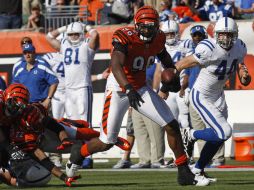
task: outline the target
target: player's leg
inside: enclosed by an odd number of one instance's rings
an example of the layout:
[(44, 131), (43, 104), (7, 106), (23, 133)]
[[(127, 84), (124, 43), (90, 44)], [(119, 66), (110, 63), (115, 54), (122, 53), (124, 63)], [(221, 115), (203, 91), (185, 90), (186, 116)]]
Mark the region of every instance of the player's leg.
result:
[(232, 129), (230, 125), (227, 121), (227, 107), (223, 96), (211, 97), (210, 98), (201, 94), (197, 91), (194, 88), (191, 92), (191, 104), (196, 110), (199, 114), (205, 124), (207, 128), (200, 130), (194, 130), (189, 133), (190, 138), (195, 139), (201, 139), (207, 141), (201, 152), (200, 157), (195, 166), (193, 170), (195, 173), (202, 172), (207, 164), (208, 164), (221, 146), (224, 142), (226, 140), (230, 137), (232, 133)]
[(160, 127), (159, 125), (150, 119), (144, 116), (143, 116), (145, 124), (149, 137), (151, 149), (151, 168), (160, 168), (163, 164), (164, 166), (164, 162), (165, 144), (165, 129)]
[(205, 178), (200, 178), (195, 176), (190, 170), (188, 166), (188, 159), (184, 151), (181, 135), (178, 122), (174, 118), (172, 113), (167, 105), (164, 100), (163, 100), (153, 91), (149, 87), (144, 87), (139, 90), (139, 92), (145, 102), (139, 108), (138, 106), (138, 111), (147, 117), (151, 119), (161, 126), (165, 128), (167, 135), (169, 147), (171, 148), (174, 153), (176, 159), (175, 163), (178, 168), (178, 183), (181, 185), (193, 185), (204, 186), (209, 184), (209, 180)]
[(125, 93), (113, 91), (107, 91), (106, 93), (104, 105), (102, 118), (102, 122), (100, 128), (100, 136), (98, 140), (98, 138), (94, 138), (90, 141), (87, 144), (87, 149), (86, 147), (82, 155), (86, 156), (86, 154), (104, 151), (110, 148), (117, 142), (117, 138), (119, 133), (122, 121), (125, 114), (128, 109), (129, 105), (128, 99)]
[(135, 110), (133, 109), (132, 113), (132, 117), (134, 129), (134, 134), (136, 139), (138, 155), (139, 157), (139, 161), (138, 163), (131, 166), (131, 168), (135, 169), (144, 168), (150, 168), (151, 160), (151, 145), (148, 132), (144, 121), (144, 116)]
[(192, 131), (191, 131), (190, 135), (195, 139), (201, 139), (207, 141), (224, 141), (231, 137), (232, 131), (232, 129), (230, 125), (227, 121), (227, 107), (224, 98), (220, 96), (218, 97), (208, 97), (199, 93), (200, 92), (192, 88), (190, 102), (191, 104), (196, 110), (199, 114), (206, 126), (206, 128), (202, 130)]
[(53, 118), (58, 119), (62, 118), (63, 116), (64, 118), (65, 108), (65, 91), (63, 90), (57, 90), (55, 93), (51, 102), (52, 106), (52, 110)]

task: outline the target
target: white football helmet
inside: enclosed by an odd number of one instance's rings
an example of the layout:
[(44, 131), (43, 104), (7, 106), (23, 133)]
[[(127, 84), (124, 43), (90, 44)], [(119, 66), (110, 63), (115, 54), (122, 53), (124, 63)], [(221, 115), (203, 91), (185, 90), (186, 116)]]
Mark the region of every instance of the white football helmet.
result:
[[(84, 40), (84, 28), (82, 23), (80, 22), (74, 22), (72, 23), (71, 23), (68, 25), (66, 33), (67, 33), (67, 38), (70, 43), (75, 46), (78, 45), (79, 45), (80, 42)], [(77, 33), (79, 34), (79, 38), (74, 40), (70, 35), (73, 34), (77, 34)]]
[[(221, 47), (225, 49), (229, 49), (233, 46), (236, 41), (238, 37), (238, 27), (236, 23), (232, 18), (226, 17), (222, 17), (216, 22), (214, 30), (215, 34), (216, 41)], [(221, 34), (219, 33), (227, 33), (227, 35), (224, 35), (220, 36)]]
[[(167, 45), (171, 45), (178, 41), (179, 39), (179, 26), (177, 22), (173, 20), (168, 20), (164, 22), (163, 22), (161, 26), (161, 30), (166, 34), (166, 43)], [(174, 36), (169, 35), (169, 33), (174, 33)]]

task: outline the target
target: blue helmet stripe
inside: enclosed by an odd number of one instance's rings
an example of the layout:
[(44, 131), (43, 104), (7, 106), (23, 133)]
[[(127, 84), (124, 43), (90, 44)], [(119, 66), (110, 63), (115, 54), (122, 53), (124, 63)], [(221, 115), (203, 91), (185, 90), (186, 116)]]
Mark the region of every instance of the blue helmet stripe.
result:
[(225, 28), (229, 27), (228, 26), (228, 17), (225, 17)]

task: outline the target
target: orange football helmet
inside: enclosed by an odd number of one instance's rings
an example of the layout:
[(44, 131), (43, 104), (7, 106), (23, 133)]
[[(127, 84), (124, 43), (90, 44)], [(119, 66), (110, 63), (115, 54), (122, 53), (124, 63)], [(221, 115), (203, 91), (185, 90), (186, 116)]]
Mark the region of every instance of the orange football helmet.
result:
[(134, 17), (135, 30), (139, 33), (140, 39), (146, 42), (148, 42), (152, 41), (153, 37), (156, 36), (157, 32), (159, 28), (159, 16), (157, 11), (151, 6), (144, 6), (140, 8), (139, 8)]
[(16, 83), (8, 86), (6, 90), (4, 91), (4, 95), (5, 109), (6, 107), (5, 112), (7, 116), (15, 116), (22, 113), (22, 112), (28, 103), (29, 101), (30, 95), (29, 90), (22, 84)]

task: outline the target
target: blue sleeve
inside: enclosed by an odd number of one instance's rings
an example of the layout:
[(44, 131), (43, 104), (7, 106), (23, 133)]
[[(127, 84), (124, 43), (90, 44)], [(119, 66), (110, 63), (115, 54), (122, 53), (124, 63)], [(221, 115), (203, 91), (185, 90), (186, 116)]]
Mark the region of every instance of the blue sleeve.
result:
[(190, 76), (190, 68), (188, 68), (184, 70), (184, 73), (189, 76)]

